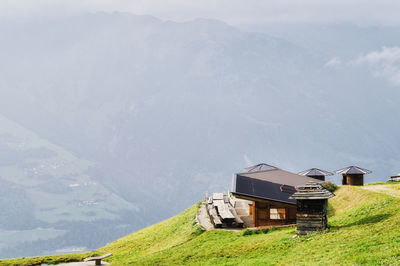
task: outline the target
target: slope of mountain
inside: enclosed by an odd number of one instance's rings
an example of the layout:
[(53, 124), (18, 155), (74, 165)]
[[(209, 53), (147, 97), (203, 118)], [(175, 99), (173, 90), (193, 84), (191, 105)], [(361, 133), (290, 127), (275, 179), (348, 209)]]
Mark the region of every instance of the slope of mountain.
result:
[[(1, 215), (0, 220), (0, 253), (3, 258), (18, 255), (16, 250), (24, 246), (41, 246), (43, 250), (36, 250), (36, 253), (25, 250), (26, 254), (37, 254), (55, 253), (57, 249), (65, 251), (77, 244), (81, 245), (78, 249), (85, 249), (85, 245), (91, 245), (88, 241), (77, 241), (71, 242), (69, 238), (74, 237), (89, 226), (96, 228), (105, 223), (113, 221), (115, 225), (126, 227), (121, 219), (124, 216), (120, 213), (134, 213), (139, 209), (134, 205), (121, 198), (108, 188), (98, 183), (87, 172), (95, 163), (77, 157), (63, 149), (41, 138), (37, 135), (0, 115), (1, 130), (0, 135), (0, 191), (1, 195), (0, 202)], [(111, 240), (106, 234), (103, 239), (99, 236), (96, 241), (105, 242)], [(131, 226), (126, 230), (117, 230), (120, 234), (132, 230)]]
[[(2, 177), (5, 189), (11, 192), (13, 182), (24, 182), (30, 178), (36, 184), (50, 187), (45, 192), (18, 185), (21, 192), (42, 199), (33, 203), (40, 207), (35, 211), (36, 217), (62, 223), (60, 212), (51, 209), (55, 203), (66, 204), (67, 200), (55, 192), (64, 190), (66, 185), (80, 184), (67, 189), (71, 196), (87, 182), (93, 182), (120, 197), (121, 203), (135, 206), (134, 214), (125, 218), (129, 225), (120, 230), (135, 230), (174, 215), (203, 196), (206, 191), (225, 191), (229, 189), (232, 173), (239, 171), (249, 163), (266, 162), (295, 172), (312, 167), (333, 170), (353, 164), (372, 170), (373, 174), (366, 176), (367, 181), (385, 179), (400, 169), (400, 151), (398, 144), (400, 110), (397, 105), (400, 89), (374, 77), (366, 66), (348, 63), (337, 66), (326, 65), (331, 53), (303, 47), (307, 42), (290, 42), (261, 33), (249, 33), (218, 21), (201, 19), (182, 23), (162, 21), (152, 17), (117, 13), (109, 14), (98, 13), (66, 18), (0, 25), (0, 114), (79, 158), (80, 181), (70, 177), (75, 170), (51, 169), (57, 165), (52, 158), (45, 168), (44, 177), (26, 176), (19, 166), (5, 170), (11, 177)], [(116, 222), (102, 223), (110, 238), (120, 237), (120, 231), (106, 229), (111, 227), (120, 228)], [(66, 208), (65, 219), (71, 222), (76, 214), (92, 220), (78, 210)], [(94, 217), (115, 217), (110, 211), (96, 210)], [(93, 244), (94, 231), (90, 230), (80, 238)], [(73, 179), (47, 185), (60, 174)], [(33, 157), (49, 156), (49, 151), (36, 151)], [(22, 206), (29, 206), (28, 201), (21, 197)], [(83, 225), (73, 224), (81, 231), (86, 230)], [(90, 197), (82, 197), (81, 201), (90, 202)], [(367, 38), (360, 44), (369, 47)]]
[(291, 24), (290, 22), (283, 24), (261, 25), (247, 26), (246, 30), (266, 33), (291, 42), (306, 48), (314, 53), (324, 57), (328, 60), (332, 57), (336, 57), (349, 60), (372, 51), (380, 49), (385, 46), (389, 47), (398, 46), (400, 42), (400, 28), (395, 26), (387, 26), (359, 25), (351, 23), (346, 23), (327, 25), (322, 24), (302, 23)]
[[(112, 252), (113, 256), (105, 260), (115, 265), (200, 265), (214, 265), (218, 264), (243, 265), (259, 265), (272, 264), (297, 265), (301, 264), (312, 265), (327, 264), (331, 265), (378, 264), (396, 264), (400, 258), (399, 252), (400, 244), (399, 238), (400, 234), (397, 225), (400, 218), (399, 206), (400, 198), (383, 193), (371, 192), (373, 185), (367, 190), (361, 187), (352, 187), (346, 186), (339, 189), (336, 193), (336, 197), (329, 200), (330, 207), (329, 228), (326, 232), (315, 233), (294, 238), (296, 231), (295, 227), (283, 229), (264, 231), (252, 231), (233, 232), (218, 230), (204, 231), (195, 223), (196, 205), (178, 215), (165, 221), (120, 239), (96, 251), (96, 253), (78, 254), (61, 257), (46, 257), (1, 261), (8, 266), (17, 263), (24, 265), (57, 260), (61, 261), (79, 259), (81, 257)], [(388, 190), (399, 191), (399, 184), (394, 185), (384, 185)]]

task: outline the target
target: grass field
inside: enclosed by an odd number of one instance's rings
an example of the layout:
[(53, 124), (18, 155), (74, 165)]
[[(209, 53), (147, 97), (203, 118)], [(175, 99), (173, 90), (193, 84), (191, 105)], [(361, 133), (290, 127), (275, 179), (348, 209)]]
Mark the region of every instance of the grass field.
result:
[[(396, 195), (400, 189), (400, 185), (394, 184), (379, 184), (375, 193), (373, 186), (361, 187), (344, 186), (335, 192), (337, 196), (329, 200), (329, 228), (326, 232), (315, 233), (302, 237), (294, 237), (296, 231), (295, 227), (249, 233), (245, 230), (241, 232), (233, 232), (216, 230), (204, 231), (195, 223), (196, 206), (191, 207), (175, 217), (127, 236), (97, 250), (96, 254), (112, 252), (113, 256), (105, 260), (115, 265), (212, 265), (216, 264), (231, 265), (326, 265), (339, 264), (344, 265), (367, 264), (400, 264), (400, 199)], [(51, 261), (79, 260), (83, 257), (93, 254), (76, 254), (56, 257), (43, 257), (0, 261), (4, 265), (34, 265), (46, 259), (48, 264)]]

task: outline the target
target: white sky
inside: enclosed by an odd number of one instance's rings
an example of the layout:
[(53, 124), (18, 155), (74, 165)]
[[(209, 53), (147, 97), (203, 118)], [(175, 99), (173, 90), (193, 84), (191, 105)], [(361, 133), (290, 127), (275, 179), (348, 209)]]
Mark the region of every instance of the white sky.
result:
[(141, 15), (146, 14), (155, 16), (162, 19), (168, 19), (177, 21), (190, 20), (196, 18), (212, 18), (222, 20), (233, 25), (259, 24), (279, 22), (314, 22), (318, 23), (353, 22), (359, 24), (369, 24), (400, 25), (400, 1), (396, 0), (309, 0), (277, 0), (273, 1), (267, 0), (152, 0), (0, 0), (0, 18), (9, 19), (48, 17), (64, 15), (72, 15), (84, 12), (95, 12), (102, 11), (111, 12), (115, 11), (128, 12)]

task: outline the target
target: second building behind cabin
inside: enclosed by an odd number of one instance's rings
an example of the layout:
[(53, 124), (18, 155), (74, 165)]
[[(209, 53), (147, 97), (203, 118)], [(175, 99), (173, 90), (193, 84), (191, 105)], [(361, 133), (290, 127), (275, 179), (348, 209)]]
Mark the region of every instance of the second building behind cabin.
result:
[(345, 168), (335, 171), (336, 174), (342, 174), (342, 185), (364, 186), (364, 175), (372, 173), (371, 171), (357, 166), (350, 166)]
[(259, 164), (245, 169), (245, 172), (235, 174), (233, 178), (232, 187), (232, 193), (235, 197), (251, 201), (250, 212), (253, 218), (253, 222), (252, 226), (256, 227), (265, 226), (271, 226), (292, 224), (296, 224), (296, 200), (288, 198), (296, 192), (296, 187), (303, 185), (309, 182), (314, 182), (318, 183), (323, 181), (320, 180), (292, 173), (267, 164)]
[(332, 176), (333, 174), (333, 173), (323, 170), (316, 168), (312, 168), (298, 173), (300, 175), (307, 176), (313, 178), (318, 179), (322, 181), (325, 181), (325, 177), (328, 176)]

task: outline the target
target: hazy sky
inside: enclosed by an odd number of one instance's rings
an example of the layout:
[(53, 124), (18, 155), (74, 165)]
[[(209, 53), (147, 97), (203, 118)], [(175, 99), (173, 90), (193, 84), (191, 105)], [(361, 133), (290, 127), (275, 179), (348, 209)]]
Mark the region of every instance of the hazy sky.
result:
[(137, 14), (149, 14), (160, 18), (180, 21), (193, 19), (198, 17), (219, 19), (231, 24), (253, 24), (279, 22), (352, 22), (360, 24), (369, 24), (400, 25), (400, 1), (394, 0), (367, 1), (363, 0), (306, 0), (302, 1), (294, 0), (281, 0), (277, 1), (257, 0), (143, 0), (0, 0), (0, 17), (4, 19), (47, 17), (65, 15), (71, 15), (83, 12), (93, 12), (104, 11), (108, 12), (119, 11)]

